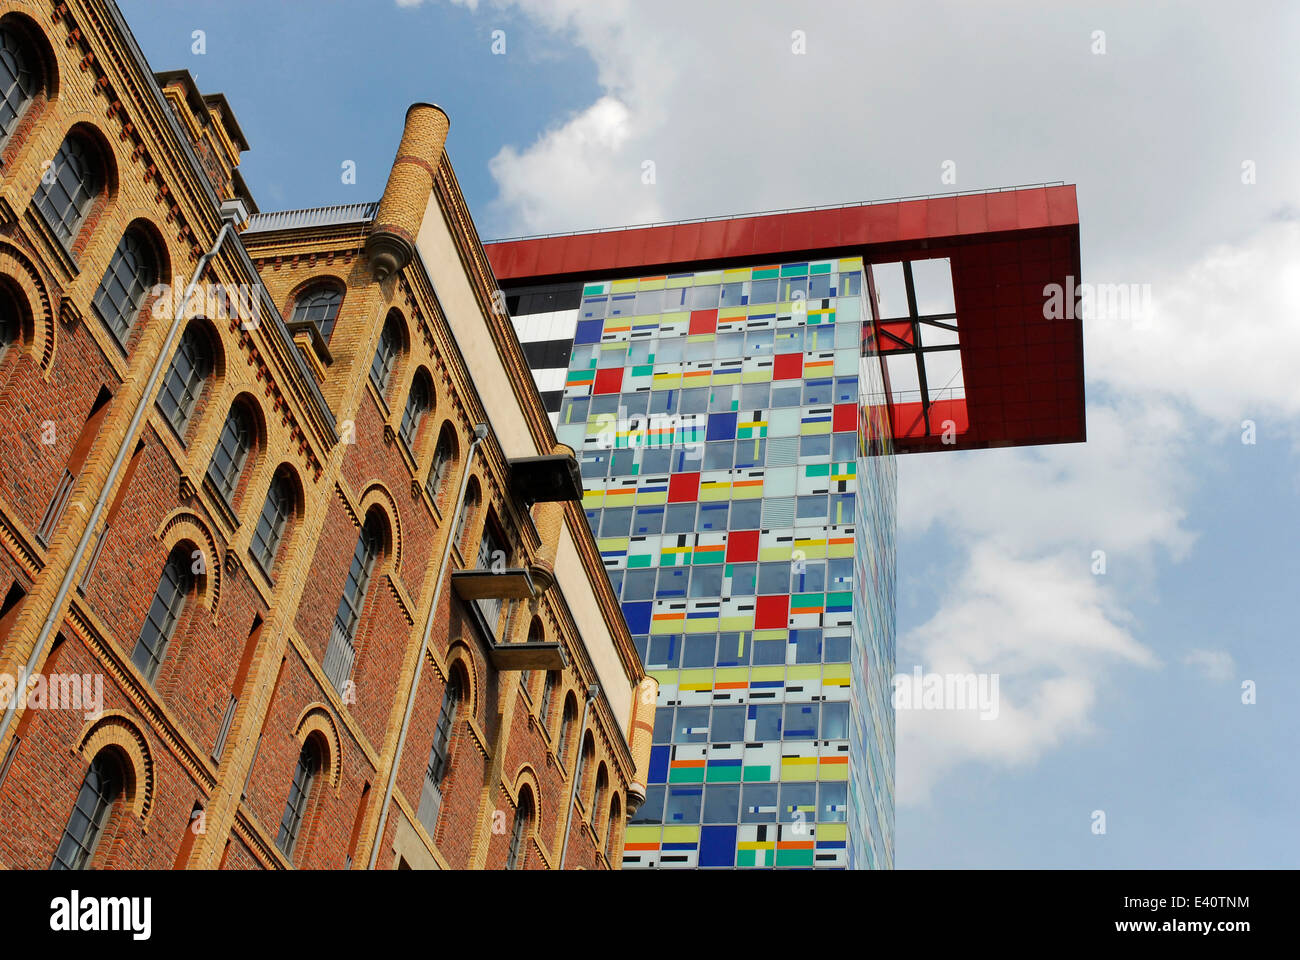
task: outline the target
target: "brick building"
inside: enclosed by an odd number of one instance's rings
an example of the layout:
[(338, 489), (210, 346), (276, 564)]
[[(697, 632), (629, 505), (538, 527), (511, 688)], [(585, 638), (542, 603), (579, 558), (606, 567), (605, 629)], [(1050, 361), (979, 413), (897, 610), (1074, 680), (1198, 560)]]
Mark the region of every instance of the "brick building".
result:
[(236, 167), (248, 145), (224, 96), (202, 95), (186, 72), (152, 73), (115, 5), (105, 0), (0, 0), (0, 654), (0, 865), (9, 868), (491, 868), (618, 867), (626, 821), (644, 797), (657, 684), (645, 675), (580, 505), (581, 485), (572, 449), (558, 443), (531, 377), (446, 153), (447, 115), (428, 103), (410, 107), (387, 187), (379, 203), (259, 215)]

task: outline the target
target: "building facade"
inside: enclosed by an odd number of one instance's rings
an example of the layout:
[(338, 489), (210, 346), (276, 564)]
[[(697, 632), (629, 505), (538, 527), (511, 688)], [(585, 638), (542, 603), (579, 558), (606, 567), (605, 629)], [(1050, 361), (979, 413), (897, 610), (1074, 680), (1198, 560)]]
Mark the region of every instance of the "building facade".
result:
[(896, 454), (1083, 440), (1082, 351), (1078, 313), (1052, 318), (1042, 307), (1050, 285), (1078, 275), (1078, 224), (1073, 187), (1048, 187), (503, 241), (486, 247), (561, 442), (578, 451), (584, 482), (584, 507), (640, 655), (661, 689), (646, 797), (629, 830), (624, 866), (630, 868), (887, 868), (893, 866)]
[(113, 2), (0, 2), (0, 505), (0, 865), (9, 868), (618, 868), (628, 819), (644, 799), (656, 700), (587, 525), (574, 453), (556, 438), (507, 317), (494, 307), (495, 283), (444, 148), (448, 117), (430, 103), (409, 108), (385, 195), (375, 204), (259, 215), (236, 168), (248, 145), (224, 96), (201, 94), (186, 72), (153, 74)]

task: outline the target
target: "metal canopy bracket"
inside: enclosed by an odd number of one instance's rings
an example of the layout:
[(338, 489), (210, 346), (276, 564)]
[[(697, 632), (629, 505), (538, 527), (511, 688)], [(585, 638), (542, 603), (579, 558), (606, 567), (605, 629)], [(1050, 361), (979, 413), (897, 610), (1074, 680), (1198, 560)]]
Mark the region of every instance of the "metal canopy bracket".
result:
[(560, 642), (517, 642), (515, 643), (492, 643), (489, 647), (489, 657), (493, 667), (499, 671), (549, 670), (561, 670), (567, 665)]
[(451, 576), (452, 586), (458, 597), (464, 600), (511, 599), (509, 600), (530, 599), (535, 596), (535, 589), (529, 570), (521, 568), (513, 568), (500, 571), (485, 569), (464, 569), (454, 571)]
[(515, 496), (524, 503), (568, 501), (581, 501), (583, 494), (581, 475), (576, 459), (568, 454), (554, 454), (542, 456), (517, 458), (510, 460), (511, 485)]

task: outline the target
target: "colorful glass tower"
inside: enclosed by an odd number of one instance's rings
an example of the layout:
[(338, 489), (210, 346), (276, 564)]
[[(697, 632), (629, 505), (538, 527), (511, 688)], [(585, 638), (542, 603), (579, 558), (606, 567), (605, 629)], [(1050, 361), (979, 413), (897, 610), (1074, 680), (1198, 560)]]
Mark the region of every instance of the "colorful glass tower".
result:
[(1078, 234), (1072, 187), (1040, 187), (1014, 191), (502, 242), (487, 247), (525, 352), (561, 441), (575, 448), (582, 467), (586, 511), (639, 652), (661, 685), (647, 799), (628, 829), (624, 865), (629, 868), (716, 867), (887, 868), (893, 865), (894, 719), (890, 696), (895, 657), (895, 453), (1082, 439), (1082, 356), (1078, 321), (1046, 318), (1042, 287), (1078, 274)]

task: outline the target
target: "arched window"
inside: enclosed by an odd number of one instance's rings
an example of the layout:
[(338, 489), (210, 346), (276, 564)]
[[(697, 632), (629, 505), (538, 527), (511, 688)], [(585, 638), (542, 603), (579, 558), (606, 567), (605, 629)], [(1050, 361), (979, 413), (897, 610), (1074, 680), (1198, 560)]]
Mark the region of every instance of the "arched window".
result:
[(191, 323), (187, 328), (165, 376), (157, 401), (158, 405), (174, 430), (183, 439), (189, 422), (207, 379), (214, 367), (210, 339), (197, 324)]
[(294, 489), (291, 477), (282, 469), (271, 481), (259, 520), (252, 536), (251, 545), (255, 557), (268, 574), (272, 572), (278, 548), (294, 508)]
[(241, 404), (234, 404), (231, 408), (223, 427), (207, 471), (207, 477), (227, 503), (231, 503), (254, 439), (254, 428), (251, 413)]
[(520, 790), (520, 797), (511, 834), (506, 866), (507, 870), (522, 869), (526, 860), (526, 852), (524, 848), (524, 838), (530, 833), (533, 816), (533, 803), (531, 790), (525, 787)]
[(572, 747), (573, 734), (578, 720), (576, 701), (571, 694), (565, 701), (561, 722), (559, 746), (557, 752), (560, 762), (567, 765), (569, 761), (569, 754)]
[(604, 853), (611, 866), (614, 866), (613, 855), (621, 826), (621, 802), (617, 792), (613, 797), (610, 808), (608, 823), (605, 836)]
[[(583, 741), (575, 775), (577, 779), (575, 794), (580, 800), (584, 799), (585, 783), (589, 773), (588, 768), (593, 764), (595, 756), (594, 741), (589, 732)], [(588, 807), (592, 822), (595, 822), (594, 808)]]
[(442, 800), (441, 788), (450, 764), (450, 744), (459, 705), (463, 694), (460, 673), (456, 671), (452, 673), (445, 688), (435, 728), (435, 733), (426, 768), (426, 775), (418, 810), (417, 817), (430, 835), (434, 835)]
[(390, 312), (383, 326), (370, 371), (370, 380), (381, 396), (385, 394), (391, 380), (391, 376), (402, 347), (403, 340), (400, 323), (395, 313)]
[(312, 786), (322, 767), (321, 752), (313, 736), (303, 746), (300, 752), (275, 844), (287, 858), (292, 859), (301, 831), (311, 796)]
[(77, 870), (88, 869), (92, 863), (96, 847), (111, 817), (113, 806), (122, 792), (123, 778), (120, 764), (107, 750), (103, 750), (95, 758), (87, 770), (72, 811), (51, 864), (51, 870)]
[(122, 236), (92, 300), (94, 308), (113, 334), (119, 345), (125, 349), (128, 337), (150, 290), (158, 280), (158, 267), (147, 237), (138, 229), (130, 229)]
[(545, 676), (538, 711), (543, 726), (549, 733), (549, 713), (556, 683), (556, 671), (548, 671)]
[(22, 312), (19, 303), (11, 291), (7, 283), (0, 283), (0, 360), (4, 357), (10, 345), (18, 341), (20, 337)]
[(421, 422), (432, 406), (432, 394), (427, 375), (421, 370), (416, 374), (409, 392), (400, 427), (399, 434), (408, 449), (414, 453)]
[(323, 339), (328, 342), (336, 321), (342, 298), (342, 290), (335, 284), (329, 283), (315, 286), (301, 294), (295, 303), (289, 323), (312, 323), (317, 327)]
[(440, 432), (435, 451), (433, 461), (426, 483), (426, 489), (431, 499), (437, 504), (444, 488), (456, 455), (456, 445), (455, 436), (450, 424), (444, 424)]
[(191, 545), (184, 543), (175, 545), (169, 555), (132, 655), (132, 661), (151, 683), (156, 678), (187, 596), (195, 586)]
[(466, 493), (457, 521), (454, 535), (456, 544), (463, 554), (466, 545), (465, 541), (467, 533), (467, 519), (477, 511), (479, 503), (479, 489), (477, 478), (471, 478)]
[(608, 774), (605, 766), (602, 762), (597, 772), (594, 792), (591, 805), (591, 821), (593, 828), (599, 830), (601, 826), (601, 819), (605, 812), (606, 796), (608, 792)]
[(94, 159), (95, 153), (84, 137), (71, 133), (63, 142), (52, 161), (50, 169), (42, 177), (34, 196), (34, 201), (48, 225), (65, 244), (72, 244), (93, 201), (102, 188), (103, 177)]
[(13, 29), (10, 23), (0, 23), (0, 139), (8, 138), (39, 89), (39, 78), (33, 68), (35, 57), (19, 32)]
[(383, 547), (383, 523), (380, 512), (373, 510), (367, 517), (358, 539), (334, 620), (330, 641), (323, 668), (340, 692), (350, 675), (355, 654), (355, 643), (370, 579), (377, 559)]

